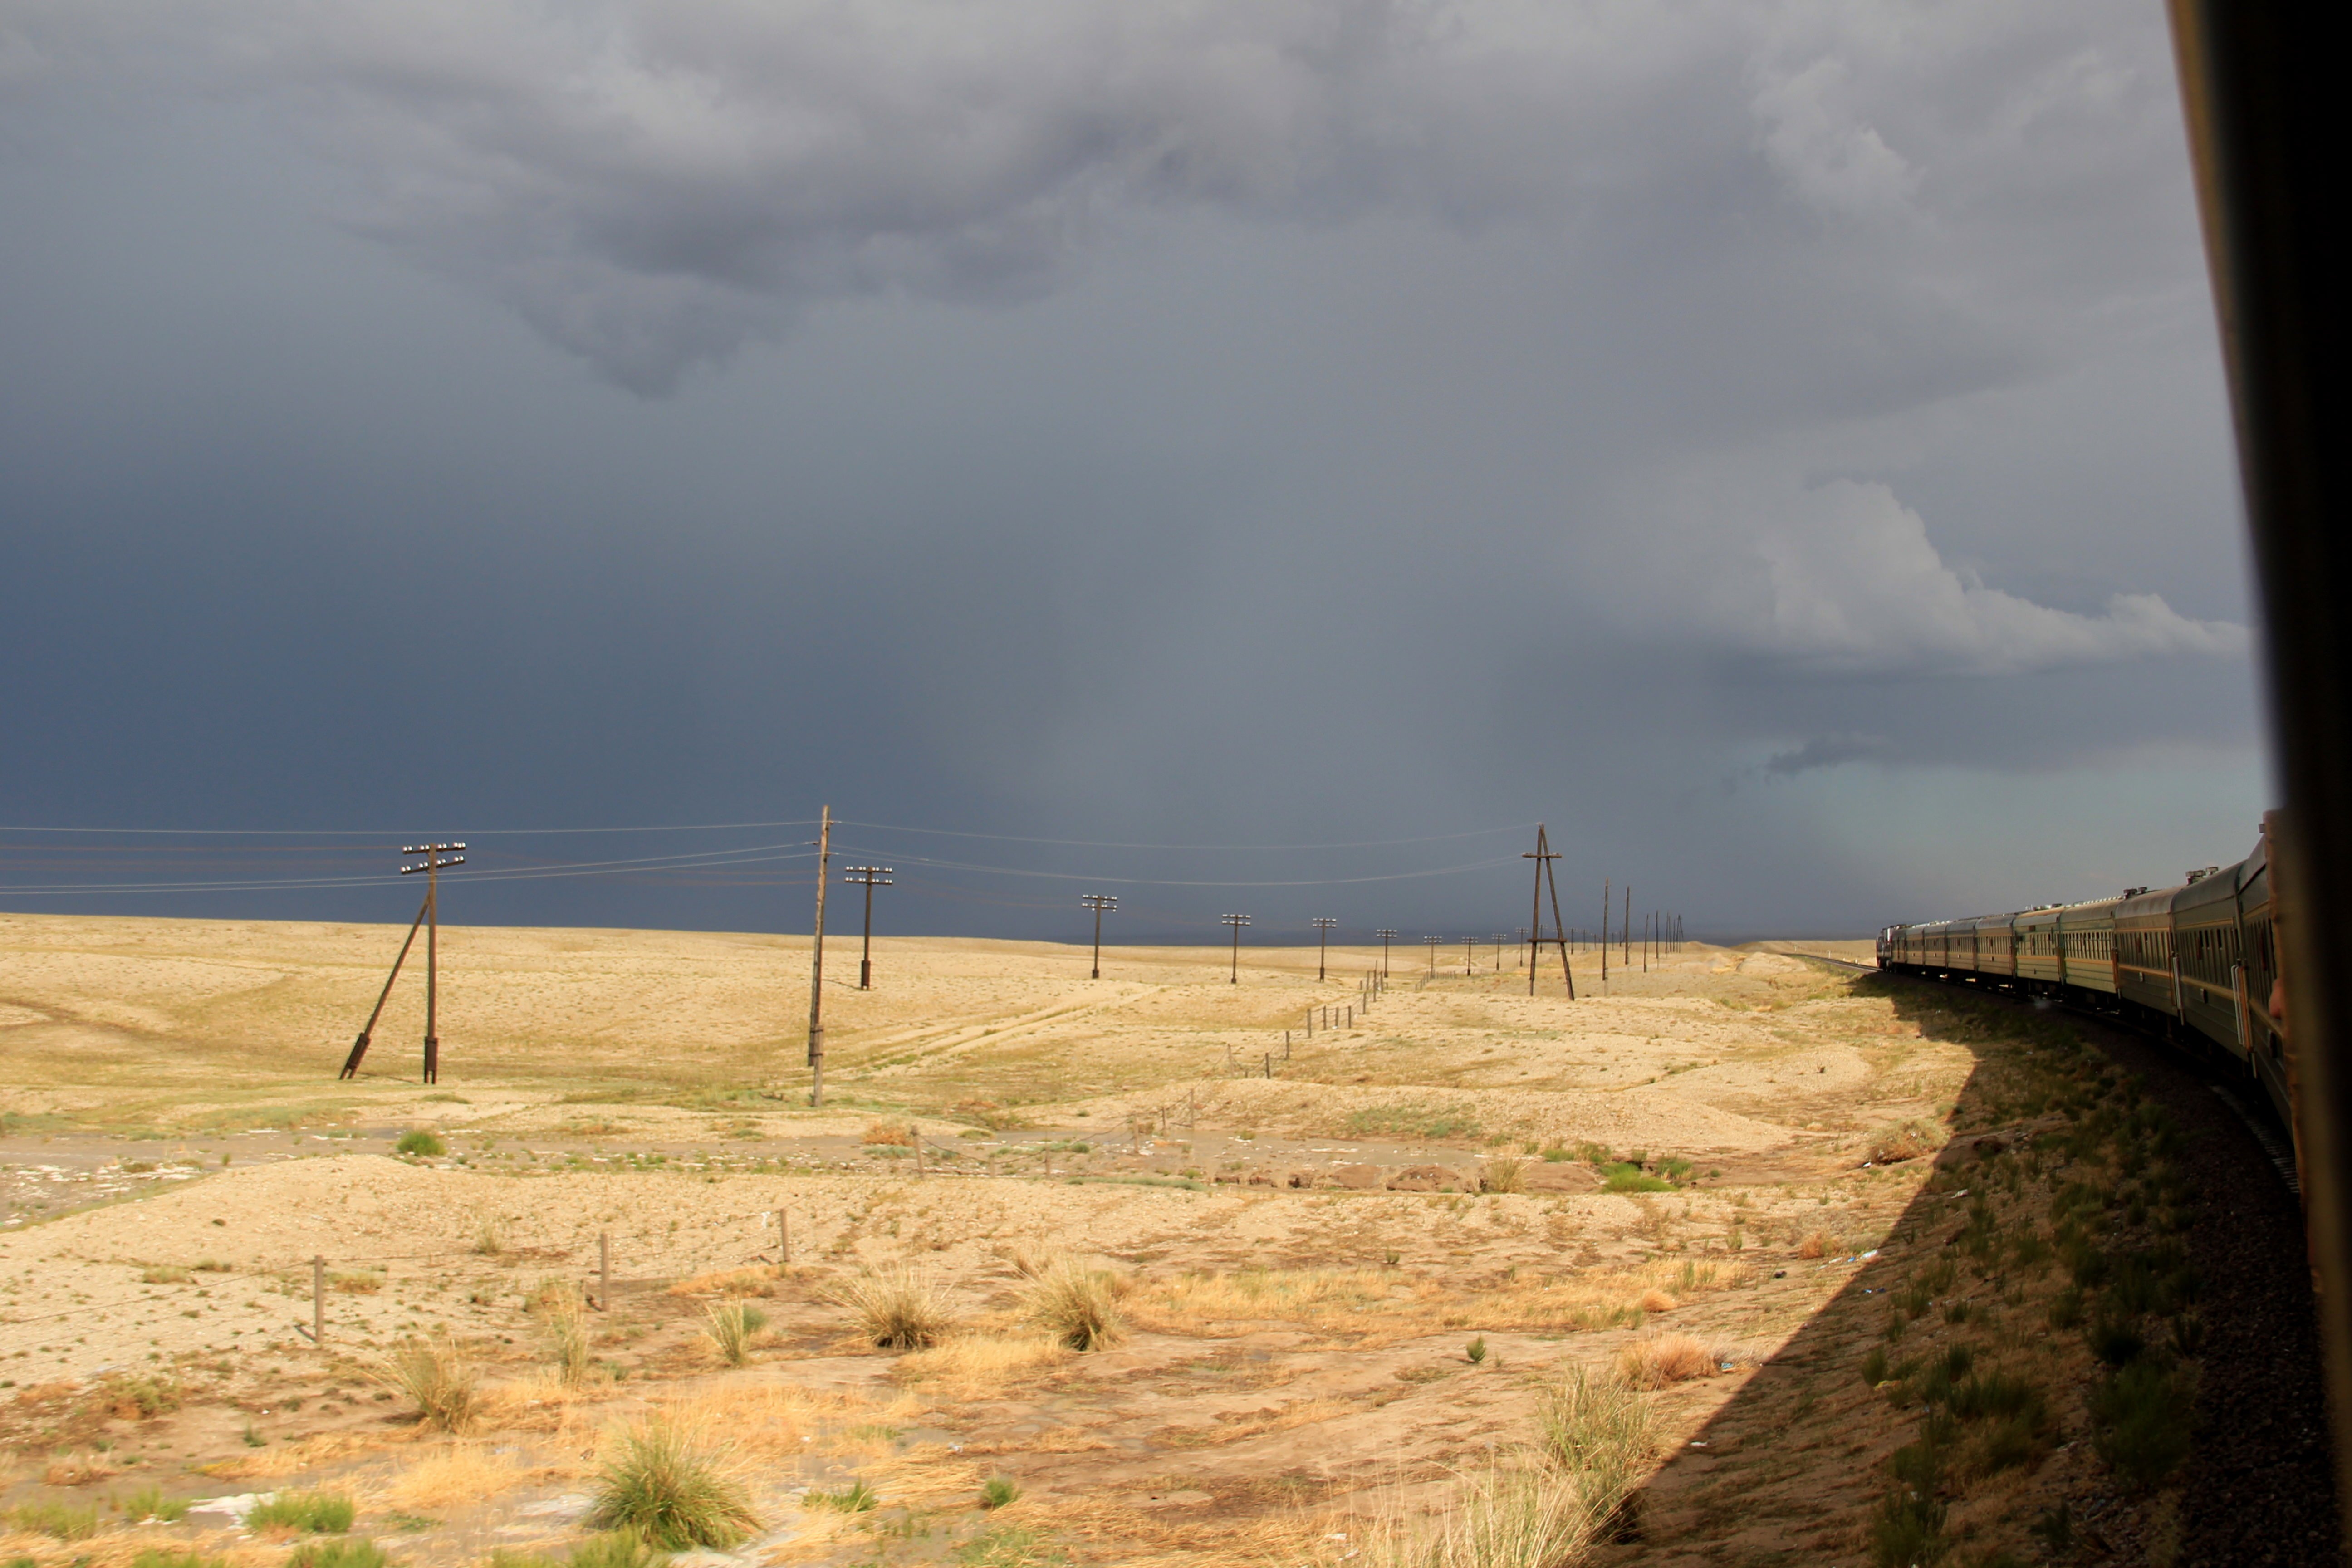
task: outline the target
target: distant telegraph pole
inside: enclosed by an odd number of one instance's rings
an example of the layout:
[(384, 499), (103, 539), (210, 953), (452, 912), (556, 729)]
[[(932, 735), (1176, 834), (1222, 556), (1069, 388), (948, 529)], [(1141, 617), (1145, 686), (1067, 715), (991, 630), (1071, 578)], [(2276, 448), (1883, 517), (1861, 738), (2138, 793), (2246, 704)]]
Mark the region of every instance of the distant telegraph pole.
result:
[(1116, 895), (1089, 894), (1083, 895), (1080, 901), (1094, 911), (1094, 940), (1092, 978), (1100, 979), (1099, 956), (1100, 952), (1102, 915), (1107, 911), (1116, 911), (1118, 900)]
[(1630, 931), (1631, 890), (1630, 884), (1623, 891), (1622, 899), (1623, 902), (1622, 917), (1620, 923), (1620, 936), (1622, 945), (1622, 960), (1623, 967), (1630, 969), (1632, 965), (1632, 951)]
[(879, 867), (851, 867), (845, 869), (845, 884), (864, 886), (865, 889), (864, 923), (861, 954), (859, 990), (871, 989), (871, 970), (870, 954), (873, 890), (875, 887), (894, 885), (890, 879), (893, 868)]
[(420, 926), (426, 930), (428, 948), (425, 1032), (423, 1046), (423, 1082), (437, 1083), (437, 870), (465, 864), (463, 842), (450, 842), (402, 847), (402, 855), (425, 855), (424, 864), (400, 868), (401, 876), (422, 872), (427, 876), (427, 892), (365, 1026), (359, 1034), (338, 1078), (353, 1079), (372, 1041), (372, 1035)]
[(1251, 917), (1245, 914), (1226, 913), (1220, 916), (1222, 922), (1227, 924), (1232, 931), (1232, 956), (1231, 983), (1238, 984), (1238, 945), (1240, 931), (1251, 923)]
[(1384, 978), (1390, 972), (1390, 944), (1399, 932), (1392, 929), (1382, 928), (1376, 933), (1383, 944), (1383, 958), (1381, 973)]
[(1435, 973), (1435, 961), (1438, 946), (1444, 941), (1440, 935), (1426, 935), (1423, 940), (1429, 950), (1429, 977), (1433, 979)]
[[(1559, 946), (1568, 998), (1576, 1000), (1570, 953), (1570, 940), (1559, 911), (1556, 876), (1551, 864), (1561, 857), (1549, 849), (1546, 826), (1539, 823), (1534, 849), (1522, 855), (1535, 863), (1535, 876), (1531, 900), (1532, 930), (1528, 933), (1528, 994), (1534, 995), (1539, 948), (1549, 942)], [(1549, 885), (1555, 936), (1547, 940), (1542, 933), (1543, 893)]]
[(820, 838), (815, 842), (820, 852), (816, 885), (807, 1054), (812, 1074), (811, 1105), (822, 1107), (824, 1036), (822, 1016), (822, 975), (825, 903), (828, 881), (830, 818), (829, 804), (821, 810)]
[(1326, 980), (1326, 964), (1328, 931), (1339, 923), (1335, 917), (1314, 917), (1311, 922), (1318, 931), (1318, 984)]

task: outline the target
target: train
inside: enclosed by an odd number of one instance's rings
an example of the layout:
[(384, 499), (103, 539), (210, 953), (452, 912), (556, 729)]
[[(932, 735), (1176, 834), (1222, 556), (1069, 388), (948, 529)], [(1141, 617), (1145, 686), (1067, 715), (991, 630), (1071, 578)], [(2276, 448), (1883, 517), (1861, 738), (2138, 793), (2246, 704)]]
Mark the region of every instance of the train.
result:
[(2114, 1018), (2257, 1079), (2302, 1159), (2273, 870), (2273, 816), (2265, 816), (2252, 853), (2235, 865), (2202, 867), (2169, 889), (2127, 888), (2116, 897), (1980, 917), (1886, 926), (1877, 938), (1876, 958), (1881, 970), (2054, 1001)]

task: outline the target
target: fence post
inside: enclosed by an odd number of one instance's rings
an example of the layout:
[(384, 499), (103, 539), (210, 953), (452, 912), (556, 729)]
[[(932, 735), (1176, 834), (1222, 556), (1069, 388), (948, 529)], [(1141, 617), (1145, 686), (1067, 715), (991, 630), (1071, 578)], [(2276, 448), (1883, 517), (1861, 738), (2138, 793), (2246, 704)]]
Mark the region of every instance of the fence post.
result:
[(1272, 1058), (1270, 1051), (1265, 1054), (1264, 1067), (1265, 1078), (1271, 1079), (1271, 1068)]
[(780, 1207), (775, 1213), (780, 1233), (779, 1267), (789, 1264), (790, 1251), (788, 1218), (788, 1210)]
[(312, 1338), (314, 1344), (323, 1343), (323, 1301), (325, 1288), (325, 1266), (322, 1255), (316, 1255), (313, 1259), (312, 1271), (313, 1297), (313, 1313)]
[(599, 1232), (599, 1292), (596, 1305), (599, 1311), (609, 1311), (610, 1286), (610, 1232)]

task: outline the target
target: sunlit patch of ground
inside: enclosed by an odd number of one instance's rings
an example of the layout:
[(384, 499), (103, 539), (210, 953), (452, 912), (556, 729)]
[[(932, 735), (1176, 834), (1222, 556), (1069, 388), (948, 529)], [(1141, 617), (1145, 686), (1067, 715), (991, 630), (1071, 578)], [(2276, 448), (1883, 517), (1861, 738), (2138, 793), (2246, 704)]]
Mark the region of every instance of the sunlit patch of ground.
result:
[[(0, 1413), (15, 1462), (5, 1506), (99, 1505), (92, 1531), (20, 1530), (0, 1552), (109, 1568), (149, 1544), (263, 1551), (218, 1513), (138, 1525), (106, 1500), (330, 1487), (355, 1500), (361, 1531), (420, 1565), (577, 1542), (615, 1433), (651, 1417), (690, 1425), (727, 1448), (762, 1523), (746, 1562), (1230, 1562), (1322, 1552), (1361, 1522), (1534, 1440), (1540, 1402), (1571, 1369), (1638, 1387), (1663, 1444), (1683, 1443), (1859, 1270), (1918, 1195), (1929, 1162), (1871, 1156), (1909, 1127), (1908, 1157), (1937, 1142), (1974, 1060), (1831, 968), (1781, 953), (1693, 948), (1643, 970), (1578, 956), (1579, 1001), (1480, 948), (1472, 974), (1400, 961), (1384, 991), (1362, 985), (1378, 954), (1274, 951), (1246, 952), (1241, 984), (1197, 950), (1114, 950), (1095, 983), (1084, 949), (971, 942), (877, 942), (876, 991), (828, 986), (829, 1105), (804, 1105), (805, 942), (688, 933), (444, 930), (441, 1084), (405, 1082), (420, 1023), (400, 992), (359, 1081), (333, 1079), (399, 933), (371, 928), (14, 918), (0, 921), (0, 1017), (12, 1205), (0, 1249)], [(455, 1346), (481, 1388), (478, 1418), (457, 1436), (425, 1431), (374, 1374), (385, 1352), (416, 1339)], [(933, 1348), (877, 1350), (834, 1295), (845, 1279), (906, 1267), (936, 1286), (950, 1324)], [(1034, 1277), (1061, 1266), (1100, 1278), (1120, 1329), (1098, 1349), (1060, 1345), (1034, 1306)], [(584, 1376), (558, 1380), (560, 1302), (600, 1293), (600, 1246), (611, 1256), (612, 1298), (588, 1315)], [(728, 1367), (707, 1329), (722, 1304), (755, 1310), (747, 1365)], [(397, 1156), (395, 1139), (424, 1128), (445, 1141), (439, 1156)], [(325, 1345), (310, 1343), (315, 1258), (323, 1286)], [(862, 1483), (877, 1508), (811, 1506)], [(1019, 1495), (982, 1510), (992, 1478)]]

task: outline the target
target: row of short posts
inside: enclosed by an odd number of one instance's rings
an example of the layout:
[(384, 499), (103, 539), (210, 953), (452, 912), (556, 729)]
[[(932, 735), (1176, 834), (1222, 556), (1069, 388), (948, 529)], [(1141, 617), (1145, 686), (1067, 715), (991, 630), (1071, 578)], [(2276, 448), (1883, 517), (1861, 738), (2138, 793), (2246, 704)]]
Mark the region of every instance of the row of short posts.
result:
[[(327, 1261), (322, 1255), (314, 1255), (311, 1264), (312, 1311), (310, 1326), (306, 1330), (296, 1324), (297, 1331), (305, 1334), (314, 1345), (323, 1345), (325, 1331), (325, 1297), (327, 1293)], [(611, 1239), (609, 1232), (599, 1232), (597, 1291), (588, 1304), (597, 1311), (608, 1310), (611, 1298)], [(789, 1262), (789, 1234), (785, 1210), (775, 1210), (781, 1237), (780, 1257), (782, 1261)]]

